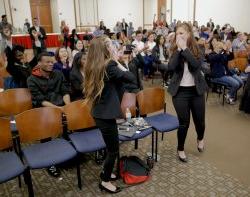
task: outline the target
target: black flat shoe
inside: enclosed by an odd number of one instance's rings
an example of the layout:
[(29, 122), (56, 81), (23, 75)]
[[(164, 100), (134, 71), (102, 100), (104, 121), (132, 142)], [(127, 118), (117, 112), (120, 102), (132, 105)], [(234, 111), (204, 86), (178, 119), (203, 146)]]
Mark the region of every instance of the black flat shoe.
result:
[(109, 188), (104, 187), (101, 183), (99, 183), (99, 187), (102, 192), (103, 190), (109, 193), (113, 193), (111, 194), (117, 193), (121, 191), (121, 188), (120, 187), (116, 187), (116, 190), (113, 191), (108, 189)]

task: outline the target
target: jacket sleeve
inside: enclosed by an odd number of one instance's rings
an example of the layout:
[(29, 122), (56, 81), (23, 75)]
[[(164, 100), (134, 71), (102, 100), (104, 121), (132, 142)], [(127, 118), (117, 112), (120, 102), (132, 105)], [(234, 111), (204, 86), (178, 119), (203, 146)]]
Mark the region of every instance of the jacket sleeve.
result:
[(170, 60), (168, 66), (168, 70), (170, 71), (174, 71), (180, 64), (180, 51), (177, 50), (174, 54), (173, 52), (173, 54), (170, 58)]
[(28, 89), (30, 90), (32, 97), (32, 103), (33, 107), (40, 107), (42, 106), (42, 102), (47, 100), (46, 96), (43, 94), (41, 90), (36, 83), (33, 77), (34, 76), (30, 76), (27, 80)]
[(58, 72), (60, 75), (61, 80), (59, 81), (63, 82), (61, 84), (61, 91), (60, 91), (62, 96), (63, 96), (70, 93), (70, 86), (69, 82), (65, 79), (64, 75), (60, 72)]
[(72, 69), (70, 73), (70, 83), (73, 91), (74, 90), (81, 91), (83, 90), (82, 86), (82, 82), (80, 81), (78, 75), (77, 77), (76, 71)]
[(203, 58), (196, 59), (198, 58), (195, 58), (193, 54), (192, 54), (188, 48), (186, 49), (185, 50), (181, 52), (181, 54), (189, 64), (189, 69), (192, 71), (194, 71), (200, 68), (201, 66), (202, 61), (200, 60)]
[(122, 80), (120, 81), (136, 84), (136, 79), (133, 73), (128, 71), (124, 71), (120, 70), (117, 66), (117, 63), (112, 61), (113, 62), (109, 63), (106, 70), (107, 70), (107, 72), (109, 79), (119, 81), (117, 80)]

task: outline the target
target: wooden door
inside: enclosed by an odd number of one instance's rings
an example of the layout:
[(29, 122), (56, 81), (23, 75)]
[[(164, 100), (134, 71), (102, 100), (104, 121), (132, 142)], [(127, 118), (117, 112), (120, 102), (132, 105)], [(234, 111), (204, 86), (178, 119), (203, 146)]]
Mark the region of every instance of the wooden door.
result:
[(52, 33), (53, 31), (52, 24), (51, 11), (50, 4), (50, 0), (30, 0), (31, 12), (32, 18), (38, 18), (39, 21), (41, 26), (45, 28), (47, 34), (48, 33)]

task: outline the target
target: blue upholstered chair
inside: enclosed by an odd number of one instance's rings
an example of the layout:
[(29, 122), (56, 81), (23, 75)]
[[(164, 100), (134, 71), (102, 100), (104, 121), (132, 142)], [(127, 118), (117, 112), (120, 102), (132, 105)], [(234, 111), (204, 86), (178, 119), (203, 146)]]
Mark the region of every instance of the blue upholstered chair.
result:
[[(165, 94), (165, 90), (162, 88), (148, 88), (141, 91), (137, 94), (137, 100), (139, 108), (139, 112), (140, 116), (146, 116), (145, 119), (148, 123), (150, 125), (151, 125), (156, 132), (156, 143), (155, 152), (156, 156), (155, 157), (155, 161), (157, 161), (158, 141), (158, 132), (162, 132), (162, 140), (163, 138), (163, 133), (175, 130), (179, 127), (179, 123), (177, 117), (168, 113), (166, 113)], [(156, 114), (148, 116), (148, 115), (156, 112), (161, 112)]]
[[(31, 188), (30, 185), (30, 176), (26, 173), (26, 168), (20, 159), (14, 151), (4, 151), (2, 150), (12, 149), (13, 142), (12, 139), (10, 127), (10, 120), (8, 119), (0, 118), (0, 152), (0, 184), (8, 181), (14, 178), (18, 177), (22, 174), (24, 174), (25, 179), (29, 189)], [(29, 193), (32, 194), (32, 193), (33, 192)]]
[[(72, 132), (69, 136), (69, 137), (78, 153), (84, 153), (93, 152), (102, 149), (106, 147), (105, 143), (102, 137), (101, 131), (99, 129), (95, 128), (95, 123), (90, 113), (90, 111), (89, 107), (85, 104), (83, 100), (79, 100), (68, 104), (64, 106), (64, 112), (66, 116), (67, 122), (67, 126), (68, 130)], [(80, 130), (85, 130), (83, 131), (78, 131)]]
[[(62, 138), (58, 138), (62, 133), (62, 113), (61, 109), (57, 108), (49, 107), (43, 107), (41, 108), (37, 108), (26, 111), (15, 116), (16, 124), (18, 130), (21, 143), (33, 143), (32, 145), (26, 146), (21, 148), (23, 157), (27, 163), (28, 168), (28, 172), (30, 175), (29, 171), (35, 169), (40, 169), (45, 168), (62, 163), (74, 158), (77, 154), (77, 153), (73, 146), (69, 142)], [(77, 168), (78, 186), (81, 190), (81, 184), (80, 167), (77, 163)], [(35, 142), (49, 138), (52, 140), (42, 143), (34, 143)], [(32, 180), (31, 182), (31, 189), (32, 187)]]

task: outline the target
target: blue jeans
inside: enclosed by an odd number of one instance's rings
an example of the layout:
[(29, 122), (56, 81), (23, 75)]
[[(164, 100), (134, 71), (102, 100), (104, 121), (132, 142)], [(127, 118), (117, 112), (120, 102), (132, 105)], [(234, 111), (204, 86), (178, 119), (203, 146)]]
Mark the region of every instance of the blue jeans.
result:
[(218, 78), (214, 78), (214, 82), (220, 82), (226, 84), (227, 84), (228, 88), (229, 88), (229, 92), (228, 93), (229, 97), (234, 99), (236, 95), (237, 90), (241, 87), (243, 86), (243, 82), (241, 78), (235, 74), (236, 75), (230, 76), (225, 76)]

